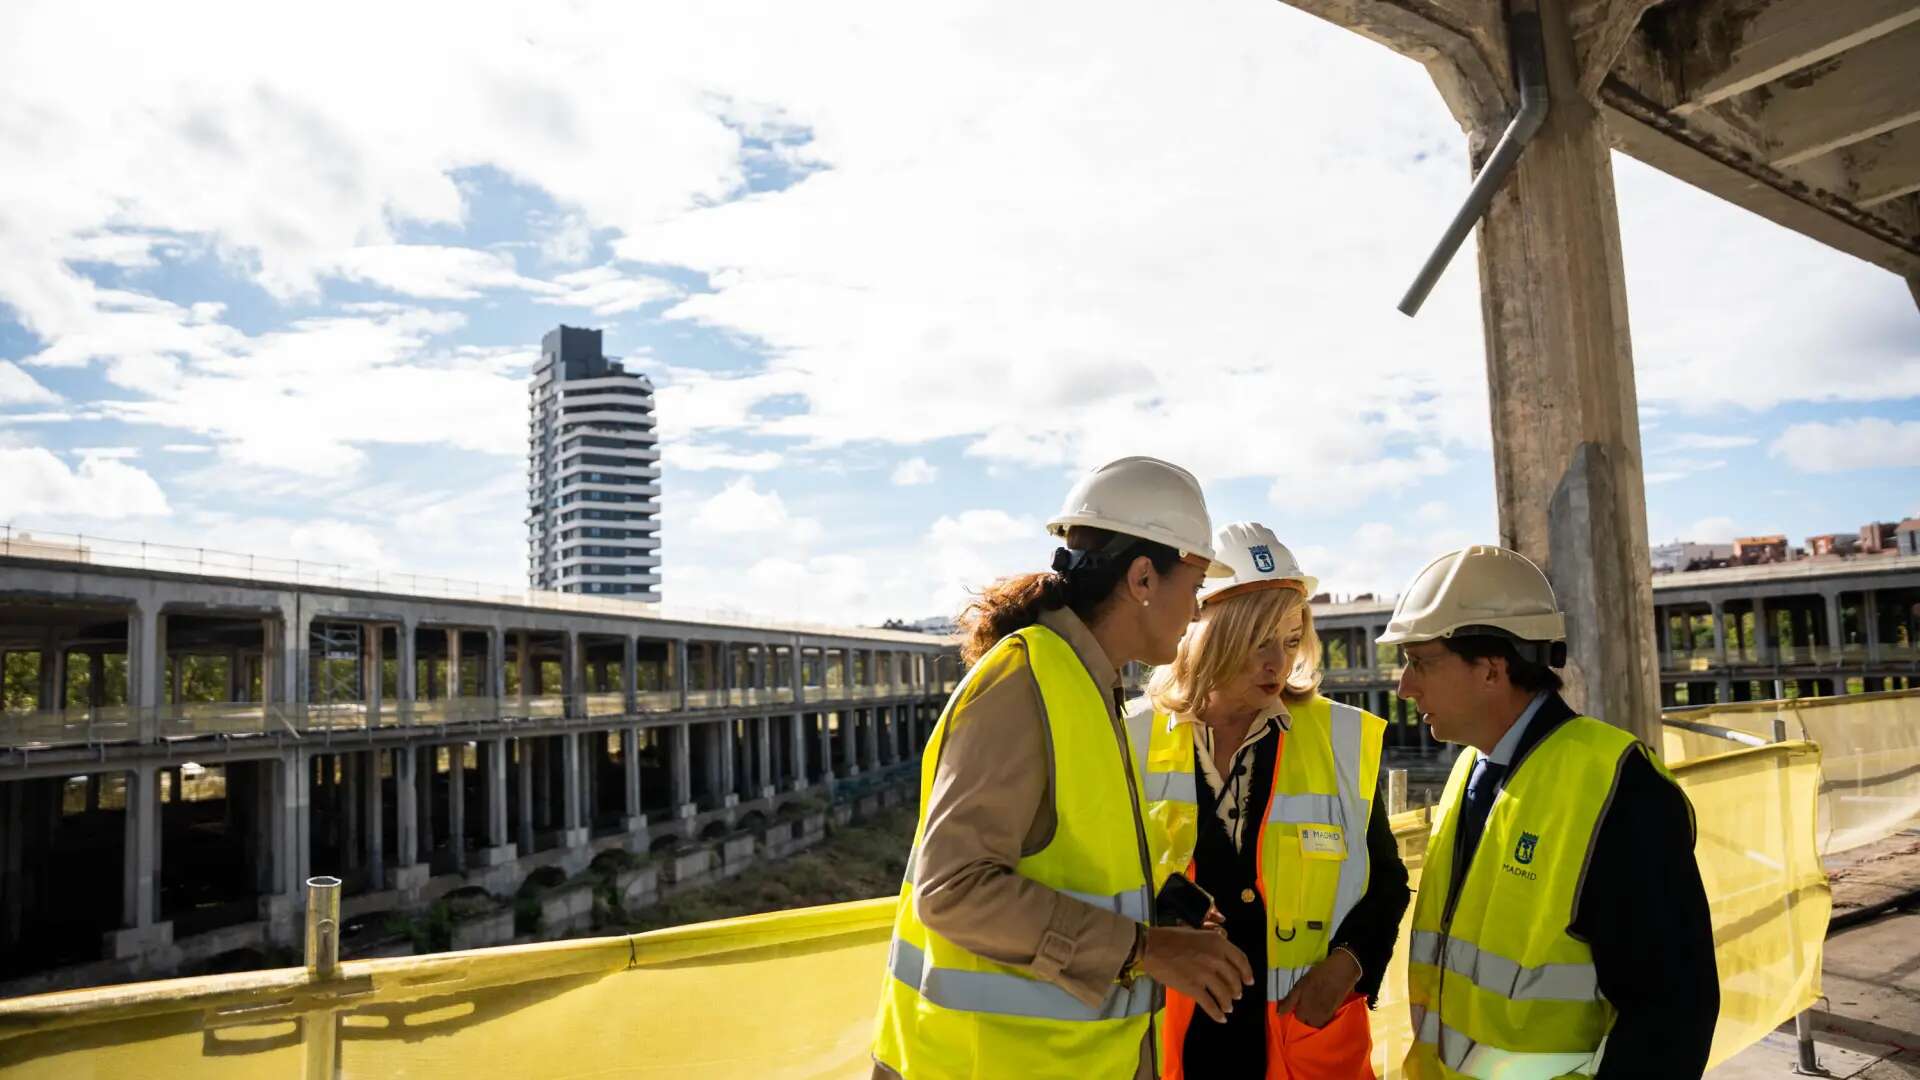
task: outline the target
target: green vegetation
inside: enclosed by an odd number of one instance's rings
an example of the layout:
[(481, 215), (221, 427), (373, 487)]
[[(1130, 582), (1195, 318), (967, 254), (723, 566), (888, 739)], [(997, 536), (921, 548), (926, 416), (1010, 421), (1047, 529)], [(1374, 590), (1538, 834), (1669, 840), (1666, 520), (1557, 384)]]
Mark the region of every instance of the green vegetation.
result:
[(617, 931), (638, 931), (766, 912), (890, 895), (898, 892), (917, 815), (912, 805), (888, 809), (868, 821), (835, 829), (826, 841), (810, 850), (773, 863), (754, 865), (735, 878), (673, 897), (609, 929)]

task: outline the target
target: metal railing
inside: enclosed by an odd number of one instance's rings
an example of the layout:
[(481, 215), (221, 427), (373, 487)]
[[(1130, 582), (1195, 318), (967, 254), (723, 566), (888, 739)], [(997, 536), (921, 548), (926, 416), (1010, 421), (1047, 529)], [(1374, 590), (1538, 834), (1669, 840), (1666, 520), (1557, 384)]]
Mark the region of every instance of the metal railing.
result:
[[(635, 691), (631, 710), (623, 690), (571, 695), (439, 698), (409, 702), (384, 699), (376, 710), (357, 700), (300, 704), (247, 702), (178, 703), (155, 707), (105, 706), (59, 710), (0, 710), (0, 750), (39, 750), (64, 747), (218, 738), (320, 735), (532, 722), (589, 723), (634, 715), (679, 712), (681, 694), (675, 690)], [(792, 703), (792, 688), (732, 691), (732, 704), (748, 706)], [(688, 691), (688, 709), (718, 708), (730, 704), (726, 690)], [(865, 699), (856, 687), (835, 691), (813, 688), (825, 703)]]
[(915, 633), (766, 618), (739, 611), (704, 609), (593, 595), (543, 591), (499, 584), (346, 566), (341, 564), (264, 556), (221, 550), (0, 526), (0, 556), (160, 572), (198, 574), (270, 585), (353, 590), (436, 599), (457, 599), (551, 610), (647, 618), (918, 645), (943, 644), (948, 640)]

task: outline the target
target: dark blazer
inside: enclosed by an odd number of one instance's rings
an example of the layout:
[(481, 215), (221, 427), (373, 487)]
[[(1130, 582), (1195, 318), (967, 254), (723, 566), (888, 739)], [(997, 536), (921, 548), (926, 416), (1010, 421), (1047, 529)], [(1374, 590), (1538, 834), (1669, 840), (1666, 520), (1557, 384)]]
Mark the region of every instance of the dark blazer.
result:
[[(1600, 991), (1619, 1012), (1604, 1049), (1598, 1080), (1699, 1077), (1705, 1070), (1719, 1008), (1719, 989), (1709, 906), (1695, 858), (1692, 814), (1683, 791), (1660, 775), (1644, 753), (1630, 753), (1622, 765), (1615, 791), (1599, 826), (1589, 865), (1568, 930), (1592, 947)], [(1526, 769), (1530, 750), (1576, 713), (1556, 694), (1543, 703), (1521, 737), (1513, 759)]]

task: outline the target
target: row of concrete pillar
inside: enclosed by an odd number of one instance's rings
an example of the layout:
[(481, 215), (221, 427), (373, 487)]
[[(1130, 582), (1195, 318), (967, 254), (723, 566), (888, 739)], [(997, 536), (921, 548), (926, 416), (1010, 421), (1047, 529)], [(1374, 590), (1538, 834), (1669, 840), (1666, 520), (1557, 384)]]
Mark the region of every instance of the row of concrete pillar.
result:
[[(664, 832), (696, 816), (896, 764), (919, 752), (938, 710), (929, 703), (824, 713), (800, 713), (526, 736), (495, 735), (453, 743), (420, 742), (352, 750), (290, 748), (257, 763), (257, 782), (229, 786), (229, 796), (248, 799), (253, 835), (247, 838), (264, 918), (286, 920), (299, 903), (303, 879), (316, 871), (360, 876), (368, 889), (417, 889), (434, 873), (437, 852), (442, 873), (483, 870), (547, 848), (579, 848), (588, 843), (600, 794), (599, 765), (618, 759), (618, 830), (646, 837), (649, 806), (673, 814)], [(171, 938), (159, 907), (161, 776), (178, 764), (146, 763), (127, 768), (121, 929), (107, 936), (109, 957), (135, 956)], [(642, 785), (644, 748), (659, 745), (668, 789), (666, 800), (650, 799)], [(314, 807), (329, 832), (319, 839), (336, 866), (315, 866)], [(468, 752), (479, 772), (477, 814), (468, 816)], [(435, 781), (445, 768), (444, 804), (436, 800)], [(395, 814), (390, 851), (385, 816)], [(440, 804), (447, 820), (436, 829)]]

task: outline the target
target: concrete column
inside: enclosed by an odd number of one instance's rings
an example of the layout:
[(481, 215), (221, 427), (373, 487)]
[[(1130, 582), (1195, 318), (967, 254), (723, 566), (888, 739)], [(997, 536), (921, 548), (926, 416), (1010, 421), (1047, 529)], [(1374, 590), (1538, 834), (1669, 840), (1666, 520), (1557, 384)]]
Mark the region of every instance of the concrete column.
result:
[(285, 689), (281, 700), (303, 709), (311, 700), (311, 672), (309, 662), (312, 616), (297, 606), (293, 617), (283, 616), (280, 621), (282, 669)]
[(501, 848), (509, 845), (508, 827), (507, 784), (508, 762), (507, 741), (504, 736), (489, 739), (484, 742), (487, 813), (486, 843), (489, 848)]
[(445, 630), (446, 639), (447, 659), (445, 667), (444, 697), (450, 701), (460, 696), (463, 677), (461, 669), (461, 642), (462, 632), (456, 628)]
[(487, 639), (488, 657), (484, 694), (499, 703), (506, 697), (505, 688), (505, 629), (494, 627), (485, 631)]
[(530, 646), (530, 636), (525, 630), (514, 632), (515, 644), (515, 664), (518, 685), (516, 697), (518, 715), (526, 715), (528, 711), (528, 699), (533, 693), (533, 665)]
[(523, 738), (518, 741), (517, 777), (518, 809), (516, 833), (518, 850), (523, 854), (532, 854), (535, 848), (534, 804), (535, 800), (533, 780), (535, 752), (534, 740)]
[(393, 768), (395, 784), (396, 836), (396, 866), (403, 868), (419, 863), (419, 818), (417, 802), (417, 768), (418, 752), (414, 746), (401, 746), (394, 749)]
[(344, 795), (335, 799), (334, 811), (339, 824), (336, 830), (337, 844), (341, 865), (348, 871), (360, 868), (360, 821), (362, 774), (365, 756), (357, 753), (337, 755)]
[(896, 761), (896, 752), (895, 734), (892, 709), (886, 706), (878, 706), (873, 709), (875, 752), (875, 763), (881, 766), (890, 766)]
[[(630, 833), (640, 832), (646, 828), (646, 819), (643, 809), (640, 760), (640, 733), (637, 727), (625, 726), (620, 731), (621, 758), (624, 794), (623, 804), (624, 810), (623, 831)], [(633, 666), (633, 639), (628, 638), (627, 686), (631, 689)]]
[(832, 749), (832, 734), (828, 725), (828, 714), (823, 712), (814, 714), (817, 719), (817, 727), (814, 732), (822, 771), (822, 782), (830, 787), (836, 775), (835, 761)]
[(437, 775), (438, 747), (424, 746), (417, 749), (417, 783), (418, 853), (420, 861), (424, 864), (431, 865), (434, 842), (433, 812), (433, 788)]
[[(881, 718), (879, 708), (862, 710), (866, 715), (862, 728), (864, 736), (862, 750), (865, 767), (872, 769), (878, 769), (881, 763), (880, 752), (880, 736)], [(873, 671), (869, 667), (869, 677)]]
[[(264, 704), (284, 701), (281, 691), (284, 681), (283, 670), (285, 661), (281, 648), (281, 635), (278, 620), (273, 618), (261, 618), (260, 701)], [(128, 692), (132, 695), (131, 684)]]
[(841, 738), (841, 775), (850, 778), (860, 775), (860, 711), (856, 709), (844, 709), (839, 712), (838, 716)]
[(138, 710), (141, 741), (157, 741), (161, 730), (159, 722), (160, 709), (165, 703), (164, 690), (166, 646), (165, 641), (166, 619), (157, 604), (138, 605), (129, 618), (129, 700)]
[(454, 870), (463, 872), (466, 867), (465, 834), (465, 743), (455, 743), (448, 747), (449, 760), (448, 781), (448, 805), (449, 845)]
[(689, 675), (689, 651), (687, 639), (676, 639), (672, 644), (673, 672), (679, 695), (679, 708), (682, 712), (688, 707), (687, 692), (691, 681)]
[(363, 628), (364, 700), (366, 705), (369, 727), (376, 727), (381, 724), (384, 698), (384, 628), (380, 624), (370, 623)]
[[(1609, 139), (1600, 117), (1580, 89), (1580, 71), (1563, 6), (1541, 4), (1552, 110), (1478, 228), (1478, 249), (1501, 541), (1543, 566), (1569, 619), (1568, 698), (1575, 707), (1658, 743), (1659, 685), (1652, 639), (1653, 613), (1639, 426)], [(1499, 132), (1478, 131), (1472, 145), (1490, 151)]]
[(691, 724), (681, 723), (668, 727), (671, 788), (671, 799), (678, 815), (684, 817), (691, 816), (694, 809), (694, 802), (691, 779)]
[[(580, 789), (580, 732), (567, 732), (558, 738), (561, 742), (561, 826), (570, 837), (577, 832), (586, 832), (586, 826), (580, 822), (580, 808), (582, 804), (582, 793)], [(566, 847), (573, 847), (575, 842), (567, 842)]]
[(366, 863), (369, 873), (370, 889), (377, 891), (386, 888), (384, 840), (384, 807), (382, 769), (384, 750), (374, 750), (364, 754), (364, 812)]
[[(638, 659), (637, 638), (632, 635), (622, 635), (622, 675), (623, 713), (629, 717), (639, 713), (637, 693)], [(637, 806), (631, 811), (637, 814)]]
[(550, 737), (532, 739), (526, 749), (533, 757), (534, 826), (537, 831), (551, 828), (554, 823), (554, 801), (552, 797), (554, 740)]
[[(1711, 613), (1715, 663), (1722, 668), (1728, 665), (1728, 656), (1725, 629), (1725, 615), (1723, 602), (1714, 599), (1711, 603)], [(1727, 700), (1722, 696), (1721, 701)]]
[(730, 718), (714, 724), (714, 753), (718, 770), (717, 792), (721, 795), (722, 806), (737, 804), (740, 784), (736, 765), (737, 739), (734, 720)]
[(1827, 628), (1826, 633), (1826, 642), (1835, 659), (1839, 658), (1839, 653), (1846, 643), (1841, 616), (1840, 594), (1836, 588), (1821, 593), (1824, 601)]
[[(277, 812), (280, 802), (278, 787), (283, 782), (278, 775), (282, 770), (282, 763), (274, 760), (260, 760), (241, 767), (251, 767), (253, 778), (247, 793), (251, 822), (248, 830), (247, 849), (253, 867), (253, 885), (255, 892), (264, 897), (275, 895), (278, 890), (275, 862), (277, 851)], [(89, 784), (90, 809), (96, 805), (97, 786)], [(230, 780), (229, 798), (233, 797)]]
[(754, 741), (754, 755), (755, 759), (754, 782), (756, 797), (765, 798), (774, 794), (776, 781), (773, 762), (772, 717), (755, 717), (751, 722)]
[(39, 676), (37, 692), (37, 708), (47, 711), (57, 711), (65, 708), (66, 668), (66, 658), (65, 645), (57, 640), (39, 654)]
[(1871, 588), (1866, 588), (1861, 595), (1861, 617), (1865, 639), (1867, 657), (1868, 663), (1878, 663), (1881, 657), (1881, 644), (1879, 636), (1879, 616), (1876, 592)]
[(789, 716), (790, 740), (789, 771), (788, 780), (791, 790), (802, 790), (807, 786), (808, 780), (807, 772), (806, 733), (804, 713), (796, 713)]
[(417, 698), (417, 674), (416, 625), (410, 620), (403, 620), (397, 629), (396, 644), (396, 688), (402, 725), (412, 724), (412, 711)]
[(571, 718), (585, 717), (586, 713), (583, 697), (585, 690), (584, 667), (584, 646), (578, 633), (567, 631), (565, 637), (563, 668), (564, 692), (566, 696), (565, 715)]
[(122, 927), (128, 929), (144, 929), (158, 922), (160, 870), (161, 811), (158, 771), (155, 767), (143, 765), (126, 772), (126, 808), (124, 818), (123, 898)]
[(1771, 665), (1777, 662), (1773, 644), (1773, 634), (1765, 599), (1756, 595), (1752, 600), (1754, 623), (1754, 645), (1756, 660), (1760, 665)]

